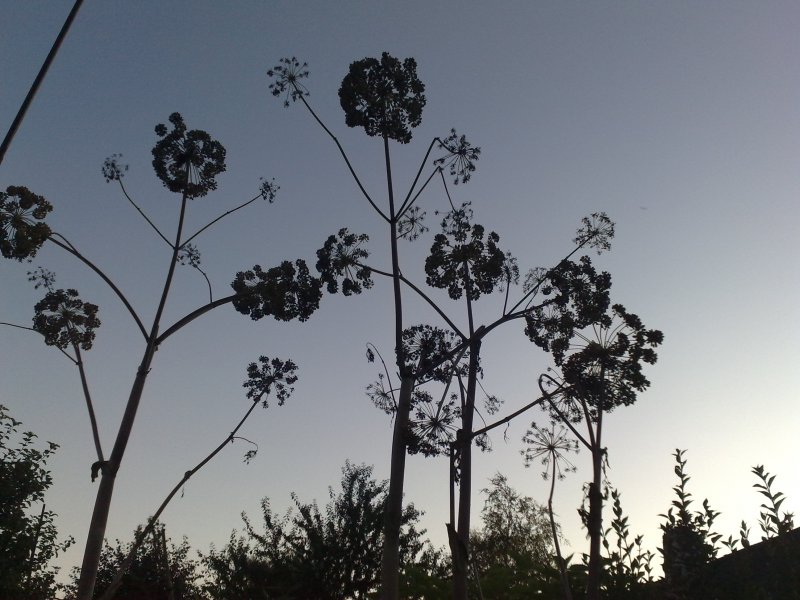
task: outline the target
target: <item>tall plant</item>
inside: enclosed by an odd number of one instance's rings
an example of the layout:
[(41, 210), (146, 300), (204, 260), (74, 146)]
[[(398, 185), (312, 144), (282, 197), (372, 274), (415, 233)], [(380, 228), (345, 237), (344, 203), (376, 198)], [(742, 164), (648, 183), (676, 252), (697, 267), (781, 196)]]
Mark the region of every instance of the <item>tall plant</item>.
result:
[(202, 272), (199, 252), (194, 244), (196, 238), (227, 216), (261, 200), (273, 202), (277, 188), (272, 181), (264, 181), (254, 197), (226, 211), (194, 232), (186, 233), (186, 216), (192, 204), (216, 189), (218, 176), (226, 170), (226, 149), (203, 130), (188, 130), (180, 113), (172, 113), (168, 125), (160, 124), (154, 128), (158, 139), (152, 151), (154, 171), (165, 187), (177, 196), (178, 225), (172, 236), (167, 236), (130, 195), (122, 182), (127, 169), (116, 154), (105, 161), (102, 172), (108, 182), (117, 182), (124, 196), (167, 248), (166, 275), (157, 298), (152, 322), (147, 326), (119, 286), (98, 266), (63, 235), (50, 228), (45, 219), (53, 208), (48, 201), (23, 187), (13, 185), (0, 194), (0, 251), (4, 257), (20, 261), (32, 259), (43, 244), (50, 243), (78, 259), (105, 282), (126, 308), (143, 340), (143, 351), (110, 454), (103, 453), (81, 353), (90, 348), (99, 322), (96, 306), (80, 299), (77, 291), (55, 289), (53, 275), (45, 269), (35, 270), (30, 277), (48, 290), (44, 299), (36, 305), (33, 329), (43, 335), (46, 343), (66, 353), (79, 369), (85, 401), (88, 408), (97, 457), (91, 469), (93, 479), (99, 476), (100, 480), (85, 549), (77, 591), (77, 600), (88, 600), (92, 597), (115, 483), (133, 427), (138, 409), (157, 351), (173, 334), (213, 309), (230, 303), (237, 311), (257, 320), (269, 315), (280, 321), (305, 320), (318, 308), (322, 293), (322, 281), (311, 274), (304, 260), (285, 261), (267, 270), (256, 264), (251, 270), (238, 272), (232, 284), (233, 294), (214, 300), (209, 283), (209, 300), (172, 323), (164, 323), (164, 311), (172, 289), (175, 270), (184, 263)]
[(552, 313), (547, 308), (529, 318), (526, 332), (537, 345), (551, 351), (557, 369), (539, 377), (540, 390), (547, 400), (551, 415), (569, 428), (582, 446), (591, 452), (592, 479), (588, 487), (589, 509), (585, 516), (590, 542), (587, 596), (588, 600), (598, 600), (600, 592), (603, 493), (601, 488), (604, 458), (606, 454), (602, 436), (604, 415), (616, 408), (634, 403), (638, 394), (646, 389), (650, 383), (643, 373), (643, 364), (654, 364), (657, 358), (655, 348), (664, 341), (661, 331), (647, 329), (637, 315), (630, 313), (619, 303), (611, 307), (578, 291), (574, 298), (576, 309), (583, 311), (584, 321), (573, 319), (571, 310)]

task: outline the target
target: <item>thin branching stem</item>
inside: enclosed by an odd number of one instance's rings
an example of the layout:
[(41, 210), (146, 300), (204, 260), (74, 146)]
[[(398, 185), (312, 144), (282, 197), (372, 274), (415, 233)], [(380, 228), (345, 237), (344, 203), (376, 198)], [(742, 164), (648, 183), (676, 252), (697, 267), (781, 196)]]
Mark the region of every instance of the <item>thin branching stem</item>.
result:
[[(401, 274), (398, 274), (399, 280), (409, 287), (414, 291), (435, 310), (454, 332), (466, 343), (467, 338), (454, 323), (432, 299), (426, 295), (423, 291)], [(394, 277), (391, 273), (359, 263), (354, 264), (361, 268), (367, 268), (372, 272), (390, 278)], [(439, 364), (444, 361), (443, 359)]]
[[(103, 271), (81, 253), (61, 234), (53, 233), (48, 239), (57, 246), (65, 250), (77, 258), (100, 276), (118, 297), (131, 315), (146, 341), (148, 337), (147, 332), (142, 322), (130, 303), (121, 291)], [(61, 241), (55, 237), (61, 238)]]
[(189, 243), (203, 232), (225, 217), (247, 206), (263, 196), (259, 194), (247, 201), (246, 201), (238, 206), (225, 212), (201, 228), (182, 242), (179, 249), (183, 249)]
[(389, 371), (385, 361), (382, 355), (378, 349), (373, 343), (370, 342), (366, 344), (368, 348), (371, 348), (378, 357), (383, 367), (384, 372), (387, 379), (389, 389), (395, 409), (397, 408), (397, 403), (393, 388)]
[[(0, 326), (7, 326), (34, 332), (37, 333), (41, 333), (32, 328), (33, 327), (24, 326), (7, 322), (0, 322)], [(74, 364), (77, 365), (77, 360), (60, 347), (56, 346), (57, 349), (68, 359)]]
[(358, 187), (366, 199), (375, 211), (389, 224), (390, 218), (378, 207), (364, 187), (356, 173), (347, 155), (338, 139), (330, 130), (318, 116), (306, 100), (301, 93), (300, 99), (315, 120), (323, 129), (336, 145)]
[(79, 371), (83, 392), (89, 415), (91, 426), (93, 439), (95, 446), (98, 461), (102, 463), (105, 461), (101, 445), (98, 426), (94, 410), (91, 396), (79, 346), (77, 343), (73, 343), (73, 348), (76, 358), (76, 364)]
[(231, 302), (239, 296), (238, 294), (233, 294), (226, 297), (216, 300), (196, 309), (176, 322), (164, 331), (157, 339), (156, 344), (159, 345), (167, 338), (197, 318), (210, 311), (218, 307)]
[(443, 173), (443, 171), (440, 167), (439, 172), (442, 182), (444, 188), (450, 205), (452, 210), (456, 210), (450, 194), (448, 186)]
[(173, 248), (173, 244), (169, 241), (152, 221), (129, 195), (122, 181), (119, 177), (117, 180), (124, 195), (129, 202), (139, 213), (163, 241), (171, 248)]
[(411, 209), (418, 198), (422, 193), (433, 178), (436, 175), (437, 171), (441, 171), (441, 167), (437, 167), (431, 174), (420, 189), (414, 196), (409, 203), (404, 205), (398, 215), (398, 218), (402, 217), (407, 211)]
[(253, 442), (235, 435), (251, 414), (263, 397), (263, 393), (254, 399), (252, 404), (229, 435), (201, 461), (190, 470), (185, 472), (183, 476), (167, 495), (153, 515), (149, 518), (147, 526), (140, 531), (120, 566), (119, 570), (102, 596), (99, 600), (111, 600), (118, 589), (124, 575), (130, 567), (137, 551), (147, 536), (153, 529), (159, 518), (170, 502), (187, 481), (217, 455), (227, 445), (237, 439), (242, 439), (251, 443)]
[(551, 397), (554, 395), (543, 388), (542, 381), (545, 377), (560, 388), (563, 385), (547, 374), (541, 374), (538, 380), (538, 384), (541, 392), (546, 398), (553, 411), (557, 414), (559, 418), (572, 432), (581, 443), (585, 445), (587, 449), (592, 450), (592, 446), (578, 430), (574, 426), (571, 421), (558, 407)]
[[(425, 186), (427, 182), (419, 192), (411, 199), (413, 193), (420, 177), (424, 169), (431, 152), (434, 146), (437, 142), (441, 143), (441, 141), (438, 137), (434, 137), (429, 146), (425, 154), (406, 197), (398, 210), (398, 215), (402, 215), (405, 211), (406, 208), (410, 208), (416, 198)], [(428, 179), (428, 182), (434, 176), (439, 167), (437, 167)]]
[(530, 409), (543, 403), (547, 398), (543, 395), (526, 405), (520, 409), (497, 421), (488, 425), (483, 428), (472, 433), (472, 437), (473, 439), (478, 436), (487, 433), (491, 430), (504, 424), (509, 422), (521, 414), (522, 414)]

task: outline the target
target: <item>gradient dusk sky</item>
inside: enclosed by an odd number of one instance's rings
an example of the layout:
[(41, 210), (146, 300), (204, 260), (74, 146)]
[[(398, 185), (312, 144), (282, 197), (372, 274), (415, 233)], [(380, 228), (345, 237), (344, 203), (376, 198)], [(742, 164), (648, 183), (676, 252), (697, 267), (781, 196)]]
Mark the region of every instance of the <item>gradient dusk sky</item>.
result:
[[(192, 229), (257, 193), (260, 177), (275, 178), (281, 189), (274, 204), (258, 203), (203, 234), (197, 242), (217, 298), (227, 294), (236, 271), (301, 257), (313, 264), (317, 247), (341, 226), (370, 234), (376, 262), (387, 265), (386, 229), (360, 196), (335, 147), (299, 104), (286, 109), (268, 93), (266, 71), (285, 55), (309, 62), (309, 100), (345, 146), (366, 185), (380, 197), (384, 186), (381, 142), (346, 127), (336, 91), (351, 61), (382, 53), (416, 58), (428, 101), (411, 144), (393, 147), (397, 189), (407, 187), (431, 139), (455, 127), (483, 150), (471, 182), (452, 188), (456, 201), (472, 201), (477, 221), (496, 231), (523, 268), (552, 265), (568, 252), (581, 216), (603, 210), (618, 224), (612, 251), (592, 260), (613, 276), (612, 296), (666, 335), (657, 364), (646, 369), (653, 386), (634, 405), (611, 413), (605, 425), (612, 484), (619, 489), (633, 533), (643, 533), (649, 549), (660, 545), (659, 518), (672, 499), (674, 449), (686, 449), (696, 507), (704, 497), (722, 514), (715, 528), (727, 538), (746, 519), (758, 540), (759, 497), (749, 468), (760, 463), (775, 474), (788, 511), (800, 510), (800, 341), (800, 269), (797, 257), (800, 199), (800, 7), (797, 2), (507, 2), (85, 1), (0, 170), (0, 186), (24, 185), (54, 203), (50, 224), (108, 272), (147, 320), (153, 317), (169, 251), (99, 171), (105, 157), (118, 152), (130, 166), (125, 188), (166, 231), (176, 224), (179, 201), (158, 182), (150, 165), (155, 126), (176, 111), (226, 145), (228, 166), (217, 191), (191, 204)], [(366, 342), (392, 356), (391, 286), (378, 280), (373, 290), (354, 298), (327, 297), (308, 323), (253, 322), (226, 306), (187, 327), (159, 349), (115, 491), (107, 537), (128, 540), (176, 481), (228, 433), (249, 404), (241, 387), (246, 365), (262, 354), (291, 358), (301, 366), (295, 392), (285, 406), (256, 411), (241, 434), (260, 444), (257, 458), (247, 466), (241, 461), (246, 445), (231, 446), (189, 482), (164, 515), (168, 533), (202, 550), (225, 543), (244, 510), (255, 516), (265, 495), (279, 512), (290, 505), (289, 493), (324, 503), (346, 460), (374, 465), (377, 477), (388, 478), (391, 423), (364, 395), (378, 371), (364, 359)], [(46, 499), (61, 532), (78, 540), (60, 564), (79, 564), (96, 489), (88, 477), (94, 449), (75, 367), (33, 333), (0, 327), (0, 401), (26, 428), (62, 446), (51, 464), (55, 482)], [(111, 445), (144, 343), (121, 304), (90, 271), (53, 246), (45, 246), (31, 265), (0, 262), (0, 320), (28, 325), (41, 292), (27, 282), (26, 271), (39, 264), (56, 272), (58, 287), (74, 287), (100, 307), (101, 327), (94, 347), (85, 357), (104, 445)], [(1, 1), (0, 122), (5, 133), (72, 5), (70, 0)], [(525, 404), (537, 395), (536, 376), (551, 364), (512, 323), (485, 342), (485, 389), (505, 400), (501, 416)], [(475, 456), (474, 494), (499, 470), (517, 490), (546, 503), (548, 487), (537, 468), (524, 469), (520, 440), (531, 419), (547, 420), (540, 412), (492, 435), (493, 452)], [(410, 458), (405, 496), (426, 512), (423, 523), (437, 546), (446, 544), (447, 460)], [(591, 472), (588, 452), (573, 458), (579, 470), (557, 486), (555, 504), (572, 552), (588, 551), (576, 510)], [(424, 286), (422, 263), (446, 200), (438, 187), (422, 197), (432, 231), (413, 245), (402, 246), (404, 273)], [(183, 268), (167, 308), (168, 322), (208, 300), (204, 280)], [(436, 322), (432, 312), (411, 301), (408, 322)], [(487, 321), (503, 307), (500, 294), (481, 302)]]

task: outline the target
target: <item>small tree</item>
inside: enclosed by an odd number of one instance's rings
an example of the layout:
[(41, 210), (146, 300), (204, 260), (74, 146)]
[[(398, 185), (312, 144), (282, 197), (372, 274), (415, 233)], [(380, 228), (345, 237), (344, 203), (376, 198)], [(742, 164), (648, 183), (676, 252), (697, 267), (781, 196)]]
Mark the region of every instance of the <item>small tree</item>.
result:
[[(384, 510), (387, 496), (387, 483), (373, 480), (371, 467), (347, 463), (342, 470), (341, 489), (329, 491), (330, 501), (321, 509), (316, 502), (306, 503), (293, 494), (294, 508), (283, 518), (275, 516), (267, 499), (262, 500), (263, 530), (258, 530), (244, 514), (245, 536), (232, 536), (230, 543), (219, 552), (213, 550), (205, 560), (211, 576), (209, 588), (214, 598), (313, 598), (317, 600), (352, 598), (356, 599), (373, 598), (379, 583)], [(404, 588), (421, 586), (429, 569), (435, 554), (423, 540), (424, 531), (416, 529), (421, 513), (410, 504), (404, 508), (401, 547), (402, 580)], [(411, 580), (405, 576), (406, 568), (419, 563), (420, 568), (410, 570)]]
[(186, 215), (192, 203), (216, 189), (218, 176), (226, 170), (226, 149), (203, 130), (188, 130), (180, 114), (174, 112), (169, 118), (170, 125), (158, 124), (155, 129), (158, 139), (152, 151), (154, 171), (165, 187), (179, 197), (177, 227), (173, 237), (168, 237), (132, 198), (122, 183), (127, 169), (116, 154), (105, 161), (102, 172), (107, 181), (118, 183), (124, 196), (167, 247), (167, 273), (157, 301), (152, 323), (147, 327), (125, 295), (109, 276), (62, 235), (52, 230), (44, 220), (53, 208), (48, 201), (23, 187), (12, 186), (0, 194), (0, 251), (4, 257), (20, 261), (31, 259), (45, 242), (53, 244), (84, 263), (106, 283), (127, 309), (144, 341), (144, 348), (110, 455), (104, 455), (80, 352), (90, 348), (99, 322), (96, 306), (81, 300), (76, 290), (55, 290), (53, 274), (43, 269), (34, 271), (30, 277), (48, 290), (45, 298), (37, 304), (33, 329), (45, 336), (45, 342), (65, 352), (79, 369), (84, 395), (89, 412), (97, 458), (91, 469), (93, 479), (99, 475), (100, 481), (91, 520), (77, 592), (77, 600), (89, 600), (92, 596), (116, 477), (124, 455), (149, 373), (158, 349), (177, 331), (217, 307), (231, 303), (236, 310), (257, 320), (269, 315), (280, 321), (305, 320), (318, 308), (322, 292), (322, 281), (311, 274), (304, 260), (285, 261), (267, 270), (256, 264), (251, 270), (238, 272), (232, 284), (233, 294), (214, 300), (209, 282), (209, 301), (190, 311), (172, 324), (163, 323), (164, 310), (172, 288), (175, 271), (182, 264), (195, 268), (202, 274), (199, 251), (193, 242), (200, 235), (223, 218), (248, 206), (260, 199), (273, 202), (277, 188), (271, 181), (264, 182), (254, 197), (228, 210), (191, 234), (185, 232)]
[(44, 600), (54, 597), (56, 589), (55, 579), (58, 569), (51, 566), (51, 562), (74, 542), (71, 537), (59, 542), (54, 521), (56, 514), (46, 509), (44, 501), (45, 493), (52, 484), (52, 476), (45, 466), (59, 446), (51, 442), (42, 450), (35, 448), (36, 436), (30, 432), (18, 433), (21, 423), (10, 416), (6, 407), (0, 404), (0, 598), (24, 598), (32, 600)]

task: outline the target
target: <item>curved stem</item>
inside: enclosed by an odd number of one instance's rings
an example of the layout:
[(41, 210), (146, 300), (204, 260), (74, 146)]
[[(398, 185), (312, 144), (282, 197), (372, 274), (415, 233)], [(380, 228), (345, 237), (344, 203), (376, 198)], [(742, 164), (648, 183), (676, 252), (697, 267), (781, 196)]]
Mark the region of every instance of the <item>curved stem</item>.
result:
[(539, 377), (538, 383), (540, 390), (547, 400), (553, 411), (557, 414), (559, 418), (571, 431), (576, 437), (587, 449), (592, 450), (592, 446), (574, 426), (569, 419), (558, 407), (552, 399), (552, 395), (542, 387), (542, 378), (546, 377), (555, 383), (557, 383), (553, 378), (548, 375), (544, 374)]
[(156, 344), (159, 345), (167, 338), (197, 318), (217, 307), (231, 302), (240, 295), (235, 294), (211, 302), (193, 311), (185, 316), (165, 330), (156, 340)]
[(225, 217), (249, 205), (261, 197), (260, 193), (253, 198), (243, 203), (236, 207), (225, 212), (201, 228), (182, 242), (180, 248), (184, 247), (195, 238), (207, 229)]
[(155, 526), (159, 518), (169, 503), (189, 479), (212, 459), (227, 445), (237, 438), (236, 434), (253, 411), (263, 396), (262, 394), (257, 397), (233, 430), (218, 446), (193, 468), (185, 473), (178, 483), (171, 490), (153, 515), (149, 518), (147, 526), (138, 534), (127, 555), (121, 564), (117, 573), (99, 600), (110, 600), (118, 589), (124, 575), (130, 567), (138, 549)]
[(371, 347), (377, 355), (382, 364), (385, 375), (387, 379), (388, 388), (392, 398), (396, 410), (397, 408), (397, 401), (394, 392), (395, 391), (393, 387), (389, 371), (384, 359), (376, 346), (370, 342), (367, 344), (368, 348)]
[[(134, 309), (120, 289), (112, 282), (108, 276), (93, 263), (82, 254), (61, 234), (53, 233), (48, 240), (65, 250), (80, 260), (101, 277), (117, 296), (128, 310), (146, 341), (148, 339), (147, 332), (142, 322)], [(56, 235), (64, 241), (62, 242), (55, 238)]]
[[(7, 322), (0, 322), (0, 326), (7, 326), (34, 332), (38, 334), (40, 333), (31, 327), (23, 326)], [(63, 349), (57, 346), (56, 347), (59, 351), (74, 364), (77, 365), (77, 361)]]
[(98, 426), (88, 385), (88, 381), (85, 372), (79, 345), (73, 342), (73, 348), (77, 359), (76, 364), (79, 370), (83, 392), (89, 415), (92, 431), (93, 438), (97, 455), (97, 458), (100, 463), (104, 462), (104, 458), (101, 445)]
[(543, 395), (518, 410), (503, 418), (483, 428), (472, 433), (472, 439), (510, 421), (521, 414), (538, 405), (539, 405), (548, 398)]
[(123, 184), (121, 179), (117, 179), (117, 180), (124, 195), (132, 206), (134, 207), (145, 220), (164, 242), (171, 248), (173, 247), (172, 243), (168, 240), (151, 220), (143, 211), (133, 200), (127, 192)]
[(353, 168), (347, 155), (338, 139), (328, 128), (318, 116), (301, 93), (300, 99), (315, 120), (323, 129), (336, 145), (358, 187), (366, 199), (375, 211), (389, 224), (390, 218), (376, 205), (364, 187)]
[(456, 210), (450, 194), (449, 189), (443, 174), (443, 171), (440, 167), (439, 172), (448, 200), (452, 210)]
[(437, 166), (431, 174), (420, 189), (407, 204), (404, 204), (398, 214), (398, 217), (402, 217), (407, 211), (411, 209), (418, 198), (422, 193), (436, 174), (438, 170), (441, 173), (441, 168)]
[[(397, 278), (403, 283), (409, 287), (431, 306), (447, 324), (465, 343), (468, 339), (448, 316), (438, 307), (434, 301), (412, 282), (400, 273)], [(355, 263), (358, 267), (368, 268), (370, 271), (386, 277), (394, 277), (391, 273), (359, 263)]]

